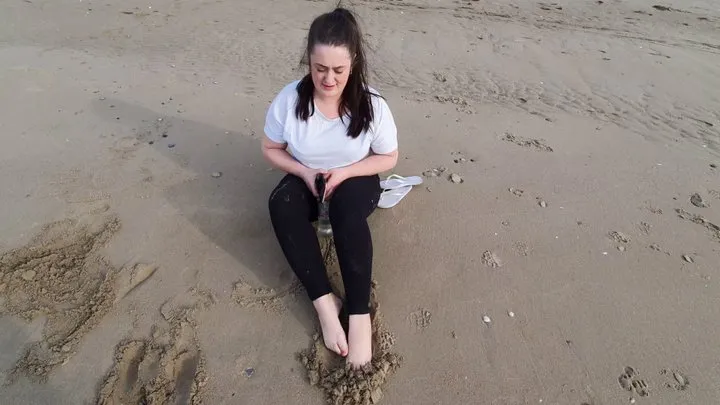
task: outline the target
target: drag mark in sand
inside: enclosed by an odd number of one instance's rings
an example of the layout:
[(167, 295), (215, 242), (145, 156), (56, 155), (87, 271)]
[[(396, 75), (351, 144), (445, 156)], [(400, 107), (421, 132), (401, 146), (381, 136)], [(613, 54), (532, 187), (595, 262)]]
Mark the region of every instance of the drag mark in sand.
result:
[[(73, 354), (80, 340), (97, 324), (113, 305), (116, 295), (116, 278), (119, 272), (97, 253), (120, 227), (120, 221), (113, 215), (83, 217), (79, 220), (67, 219), (46, 225), (26, 246), (5, 253), (0, 256), (0, 292), (5, 298), (0, 308), (0, 315), (14, 315), (28, 321), (43, 315), (47, 320), (41, 341), (30, 345), (12, 369), (9, 382), (13, 382), (18, 375), (25, 375), (37, 381), (44, 381), (53, 369), (67, 361)], [(125, 288), (126, 293), (133, 289), (131, 285)]]

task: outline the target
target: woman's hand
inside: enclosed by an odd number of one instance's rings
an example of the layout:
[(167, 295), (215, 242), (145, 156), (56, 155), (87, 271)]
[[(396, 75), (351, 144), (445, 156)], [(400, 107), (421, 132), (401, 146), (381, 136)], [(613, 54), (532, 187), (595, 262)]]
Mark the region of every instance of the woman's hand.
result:
[(349, 171), (347, 167), (332, 169), (325, 173), (326, 182), (325, 197), (326, 199), (330, 197), (337, 187), (341, 184), (346, 180), (351, 177)]
[[(318, 192), (315, 185), (316, 175), (321, 174), (327, 176), (327, 172), (323, 170), (312, 169), (306, 167), (298, 173), (300, 178), (305, 182), (307, 186), (315, 197), (319, 198)], [(326, 188), (327, 191), (327, 185)]]

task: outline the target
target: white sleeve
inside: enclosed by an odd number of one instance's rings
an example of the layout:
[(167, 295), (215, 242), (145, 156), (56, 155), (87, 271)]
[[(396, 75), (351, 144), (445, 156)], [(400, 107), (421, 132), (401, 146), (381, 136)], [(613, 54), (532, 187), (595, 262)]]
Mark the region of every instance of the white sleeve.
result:
[(288, 111), (288, 98), (284, 91), (281, 91), (275, 98), (268, 109), (264, 129), (266, 136), (272, 141), (276, 143), (287, 143), (284, 137), (284, 129)]
[(373, 125), (373, 140), (371, 144), (372, 151), (377, 154), (388, 154), (398, 150), (397, 130), (393, 116), (385, 100), (380, 97), (373, 96), (378, 100), (375, 106), (375, 115)]

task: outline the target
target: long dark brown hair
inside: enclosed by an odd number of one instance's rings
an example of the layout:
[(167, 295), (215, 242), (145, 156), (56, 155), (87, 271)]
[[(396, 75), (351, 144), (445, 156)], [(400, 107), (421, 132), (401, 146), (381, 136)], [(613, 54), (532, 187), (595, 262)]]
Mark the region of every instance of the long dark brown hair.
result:
[[(367, 66), (364, 43), (361, 29), (353, 13), (345, 8), (338, 7), (334, 11), (321, 15), (314, 20), (310, 27), (303, 61), (310, 67), (310, 55), (316, 45), (345, 46), (349, 51), (352, 61), (350, 74), (340, 99), (339, 114), (342, 120), (345, 115), (349, 115), (350, 122), (347, 128), (347, 135), (355, 139), (364, 131), (369, 131), (374, 115), (371, 97), (378, 96), (370, 92), (367, 82)], [(295, 112), (298, 119), (305, 121), (314, 114), (314, 86), (311, 74), (307, 74), (299, 83), (297, 87), (298, 97)]]

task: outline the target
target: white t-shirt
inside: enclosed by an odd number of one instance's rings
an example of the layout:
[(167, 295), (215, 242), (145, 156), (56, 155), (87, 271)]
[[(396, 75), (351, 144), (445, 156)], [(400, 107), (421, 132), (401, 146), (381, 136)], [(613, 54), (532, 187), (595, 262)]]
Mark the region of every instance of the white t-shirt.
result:
[[(363, 131), (355, 140), (347, 135), (347, 126), (350, 117), (327, 119), (317, 107), (307, 121), (300, 120), (296, 117), (295, 110), (298, 94), (296, 89), (299, 81), (295, 81), (284, 88), (275, 98), (268, 110), (264, 131), (272, 142), (288, 144), (287, 150), (294, 158), (307, 167), (314, 169), (327, 170), (351, 165), (367, 157), (371, 151), (377, 154), (389, 154), (398, 148), (397, 131), (391, 111), (383, 98), (376, 96), (371, 96), (374, 113), (374, 118), (368, 131)], [(371, 93), (378, 94), (375, 90), (370, 89)]]

